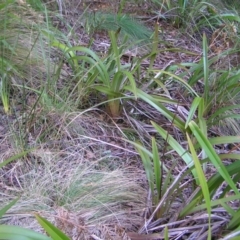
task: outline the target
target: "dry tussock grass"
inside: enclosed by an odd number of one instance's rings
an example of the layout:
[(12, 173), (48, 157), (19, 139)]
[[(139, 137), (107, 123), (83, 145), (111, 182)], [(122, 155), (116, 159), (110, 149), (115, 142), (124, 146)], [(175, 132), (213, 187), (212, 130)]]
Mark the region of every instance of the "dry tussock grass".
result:
[[(69, 235), (71, 239), (90, 239), (98, 237), (105, 239), (116, 239), (118, 234), (121, 240), (126, 231), (134, 231), (140, 227), (145, 206), (146, 194), (144, 187), (146, 183), (143, 170), (138, 166), (134, 151), (129, 150), (124, 153), (124, 144), (120, 137), (122, 133), (113, 125), (107, 128), (105, 121), (81, 114), (61, 115), (52, 112), (45, 116), (47, 125), (55, 126), (55, 130), (34, 134), (34, 129), (38, 129), (37, 125), (41, 123), (36, 121), (31, 133), (31, 140), (30, 144), (34, 149), (22, 159), (12, 163), (1, 169), (1, 206), (20, 195), (20, 200), (1, 221), (9, 224), (18, 225), (40, 231), (39, 226), (32, 215), (37, 212), (54, 223)], [(15, 146), (14, 137), (14, 131), (18, 131), (13, 123), (9, 128), (12, 132), (1, 137), (1, 141), (6, 146), (1, 155), (1, 162), (18, 151)], [(42, 135), (46, 138), (40, 141)], [(116, 139), (112, 144), (110, 139)], [(42, 122), (42, 129), (46, 129)], [(51, 141), (47, 139), (56, 139)]]

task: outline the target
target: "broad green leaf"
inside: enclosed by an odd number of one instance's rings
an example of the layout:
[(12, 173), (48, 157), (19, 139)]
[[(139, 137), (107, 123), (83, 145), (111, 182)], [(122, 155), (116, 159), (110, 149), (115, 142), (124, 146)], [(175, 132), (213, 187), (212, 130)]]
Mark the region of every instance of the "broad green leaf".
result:
[(35, 215), (36, 218), (39, 223), (50, 236), (53, 240), (70, 240), (70, 238), (69, 238), (62, 232), (47, 220), (42, 217), (38, 215)]
[[(25, 229), (17, 226), (1, 225), (0, 226), (0, 239), (3, 240), (50, 240), (52, 239), (46, 236), (28, 229)], [(53, 239), (56, 240), (58, 239)]]

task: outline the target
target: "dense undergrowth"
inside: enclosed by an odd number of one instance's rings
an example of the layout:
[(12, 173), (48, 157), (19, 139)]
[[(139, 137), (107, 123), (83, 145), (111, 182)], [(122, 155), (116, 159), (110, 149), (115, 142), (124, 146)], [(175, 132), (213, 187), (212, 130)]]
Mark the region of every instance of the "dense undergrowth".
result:
[(215, 0), (207, 2), (198, 0), (158, 1), (106, 1), (93, 2), (89, 1), (22, 1), (0, 0), (0, 79), (1, 113), (0, 124), (1, 158), (0, 239), (238, 239), (240, 234), (239, 188), (240, 168), (239, 159), (240, 128), (239, 67), (239, 10), (237, 2)]

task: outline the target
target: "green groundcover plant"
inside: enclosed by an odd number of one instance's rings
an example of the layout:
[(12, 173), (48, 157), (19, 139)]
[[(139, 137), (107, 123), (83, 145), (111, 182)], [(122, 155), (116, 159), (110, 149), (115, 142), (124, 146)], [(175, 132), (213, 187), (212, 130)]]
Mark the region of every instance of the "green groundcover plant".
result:
[[(224, 152), (218, 151), (218, 146), (232, 145), (237, 149), (240, 143), (239, 132), (239, 79), (240, 73), (236, 66), (222, 67), (226, 58), (238, 52), (238, 31), (234, 36), (235, 46), (231, 49), (227, 49), (214, 56), (210, 51), (206, 34), (202, 35), (202, 48), (198, 62), (182, 62), (169, 65), (163, 69), (156, 66), (159, 54), (166, 51), (167, 44), (159, 38), (160, 27), (156, 23), (153, 33), (137, 21), (122, 13), (126, 1), (121, 1), (121, 7), (117, 14), (92, 13), (86, 16), (83, 26), (92, 38), (87, 46), (75, 46), (69, 38), (51, 26), (50, 18), (44, 4), (39, 1), (27, 1), (29, 6), (13, 1), (1, 1), (0, 6), (0, 31), (0, 74), (1, 78), (0, 87), (1, 100), (5, 113), (11, 114), (10, 101), (18, 90), (25, 96), (29, 93), (37, 95), (37, 101), (33, 105), (30, 115), (34, 118), (34, 110), (49, 106), (46, 100), (55, 100), (66, 106), (71, 103), (76, 111), (85, 106), (86, 99), (90, 102), (92, 96), (98, 96), (100, 100), (94, 107), (105, 106), (103, 111), (115, 120), (121, 117), (128, 119), (134, 115), (124, 107), (130, 102), (132, 104), (139, 103), (153, 108), (157, 116), (164, 116), (164, 125), (150, 118), (151, 138), (143, 137), (145, 142), (125, 140), (133, 145), (141, 159), (149, 187), (149, 196), (144, 225), (138, 230), (139, 238), (145, 236), (160, 239), (169, 239), (176, 237), (178, 229), (186, 230), (188, 238), (209, 239), (215, 236), (218, 229), (223, 228), (220, 239), (237, 239), (240, 231), (240, 212), (236, 205), (240, 198), (238, 186), (240, 175), (239, 153), (230, 150)], [(174, 27), (190, 26), (194, 33), (204, 26), (214, 30), (223, 23), (227, 30), (229, 26), (238, 26), (240, 19), (238, 15), (233, 13), (222, 13), (213, 3), (200, 1), (155, 1), (150, 1), (153, 5), (161, 8), (160, 13), (173, 14), (170, 18)], [(21, 227), (5, 225), (0, 225), (0, 239), (69, 239), (66, 235), (44, 218), (36, 214), (35, 217), (48, 236)], [(101, 29), (108, 30), (109, 47), (104, 55), (97, 53), (91, 47), (95, 31)], [(128, 62), (122, 61), (127, 49), (132, 49), (135, 44), (128, 44), (137, 39), (137, 47), (149, 46), (140, 57), (135, 56)], [(24, 156), (32, 150), (28, 150), (16, 155), (0, 163), (0, 169)], [(48, 63), (52, 62), (51, 55), (53, 50), (57, 51), (61, 58), (53, 70)], [(0, 218), (19, 200), (20, 196), (0, 209)], [(61, 72), (66, 65), (71, 73), (69, 78), (62, 80)], [(178, 48), (168, 48), (169, 52), (187, 53), (191, 52)], [(177, 88), (186, 102), (181, 102), (173, 93)], [(214, 133), (216, 128), (230, 130), (219, 134)], [(29, 32), (35, 37), (24, 41)], [(147, 70), (142, 67), (144, 60), (148, 61)], [(32, 19), (25, 16), (31, 13), (35, 24), (30, 24)], [(226, 215), (225, 219), (216, 214), (221, 211)], [(185, 166), (178, 171), (178, 165)], [(195, 223), (194, 228), (189, 228), (193, 222)], [(57, 6), (64, 6), (60, 1)], [(46, 15), (41, 18), (42, 11)], [(160, 44), (166, 44), (161, 49)]]

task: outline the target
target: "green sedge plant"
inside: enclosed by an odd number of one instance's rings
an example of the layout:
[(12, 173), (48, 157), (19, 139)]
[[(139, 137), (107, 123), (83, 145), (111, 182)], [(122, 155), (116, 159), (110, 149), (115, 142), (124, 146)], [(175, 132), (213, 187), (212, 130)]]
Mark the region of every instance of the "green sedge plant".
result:
[(63, 51), (65, 56), (73, 71), (74, 75), (73, 81), (77, 82), (72, 90), (70, 96), (72, 96), (77, 90), (79, 102), (80, 101), (89, 95), (91, 91), (97, 91), (106, 95), (107, 97), (107, 108), (110, 114), (115, 117), (120, 115), (121, 110), (120, 101), (123, 93), (129, 85), (133, 92), (136, 92), (136, 83), (133, 75), (131, 72), (131, 64), (123, 65), (121, 63), (121, 58), (124, 53), (124, 44), (120, 47), (117, 46), (117, 40), (119, 31), (115, 32), (111, 31), (109, 35), (111, 42), (110, 48), (106, 57), (100, 58), (98, 55), (88, 48), (82, 46), (70, 47), (63, 43), (61, 43), (51, 35), (45, 32), (44, 33), (50, 41), (51, 46), (55, 47)]
[[(192, 191), (194, 192), (188, 199), (186, 204), (182, 204), (174, 218), (177, 222), (190, 214), (193, 215), (203, 211), (207, 213), (208, 226), (203, 239), (211, 239), (214, 226), (212, 219), (212, 214), (220, 205), (226, 212), (229, 216), (224, 223), (226, 237), (239, 233), (239, 212), (232, 207), (231, 200), (240, 200), (240, 195), (236, 184), (239, 179), (239, 155), (230, 152), (222, 154), (217, 152), (214, 147), (215, 145), (228, 144), (239, 144), (239, 136), (230, 136), (208, 137), (209, 129), (217, 123), (213, 121), (219, 118), (223, 119), (227, 118), (226, 109), (230, 111), (239, 107), (231, 105), (222, 108), (212, 108), (218, 97), (217, 102), (221, 100), (229, 100), (229, 96), (236, 97), (238, 86), (234, 74), (235, 70), (232, 72), (225, 72), (218, 74), (219, 78), (218, 88), (215, 97), (212, 94), (213, 89), (211, 83), (210, 77), (213, 72), (210, 68), (215, 59), (208, 59), (208, 50), (206, 37), (204, 34), (203, 39), (203, 56), (201, 61), (196, 65), (188, 82), (170, 72), (159, 70), (159, 72), (171, 77), (186, 88), (186, 92), (190, 92), (194, 97), (189, 111), (184, 121), (179, 115), (170, 112), (162, 103), (166, 103), (163, 99), (157, 98), (141, 91), (137, 89), (137, 96), (142, 99), (164, 115), (172, 124), (172, 126), (178, 128), (186, 138), (188, 144), (187, 148), (182, 146), (169, 132), (159, 125), (153, 122), (152, 123), (155, 130), (178, 155), (185, 163), (187, 167), (177, 178), (169, 177), (173, 174), (171, 169), (167, 169), (163, 160), (164, 154), (159, 156), (155, 139), (152, 139), (152, 147), (151, 152), (138, 143), (133, 143), (142, 159), (146, 174), (153, 202), (153, 208), (147, 222), (140, 231), (145, 232), (147, 227), (148, 231), (158, 228), (150, 227), (159, 219), (170, 213), (170, 210), (180, 193), (184, 189), (181, 185), (182, 178), (191, 173), (190, 179), (194, 182)], [(193, 88), (194, 84), (201, 79), (203, 82), (203, 92), (201, 97)], [(215, 167), (215, 173), (213, 172), (212, 177), (208, 179), (205, 175), (208, 165)], [(218, 193), (224, 182), (228, 185), (219, 196)], [(231, 158), (233, 162), (225, 166), (223, 161)], [(236, 113), (227, 117), (237, 118), (240, 116)], [(227, 195), (230, 191), (234, 194), (230, 197)], [(159, 226), (159, 229), (164, 229), (165, 226)], [(173, 161), (173, 167), (178, 163)], [(177, 108), (182, 107), (175, 103)], [(171, 232), (170, 226), (167, 232)], [(224, 94), (220, 91), (224, 89)], [(211, 112), (215, 117), (211, 117)], [(219, 197), (215, 200), (216, 195)]]
[(181, 0), (173, 1), (169, 0), (165, 0), (160, 3), (157, 1), (153, 1), (160, 9), (157, 13), (160, 19), (162, 17), (171, 19), (171, 20), (176, 27), (179, 27), (186, 24), (186, 17), (189, 21), (190, 17), (190, 16), (194, 16), (194, 14), (198, 13), (199, 15), (199, 11), (201, 11), (203, 1), (199, 0)]
[[(187, 168), (180, 174), (176, 177), (173, 172), (178, 160), (172, 161), (172, 168), (168, 169), (166, 165), (166, 160), (167, 156), (159, 153), (155, 138), (152, 138), (152, 147), (150, 151), (139, 143), (132, 143), (135, 147), (141, 157), (149, 185), (153, 206), (150, 210), (150, 215), (144, 227), (141, 231), (145, 232), (146, 228), (151, 231), (151, 226), (161, 218), (165, 218), (168, 214), (173, 214), (176, 221), (180, 221), (190, 215), (194, 216), (200, 212), (207, 212), (208, 226), (206, 233), (206, 238), (211, 239), (212, 233), (211, 229), (215, 227), (212, 221), (212, 213), (219, 208), (220, 204), (229, 216), (224, 223), (227, 235), (238, 230), (239, 226), (239, 212), (234, 210), (231, 205), (231, 201), (240, 199), (240, 195), (236, 185), (239, 180), (239, 172), (240, 166), (238, 154), (229, 153), (225, 154), (218, 154), (213, 146), (228, 143), (239, 143), (239, 137), (228, 136), (209, 138), (205, 135), (206, 127), (205, 119), (202, 116), (204, 105), (203, 98), (197, 97), (194, 100), (189, 112), (189, 115), (185, 123), (186, 136), (188, 148), (182, 147), (173, 136), (156, 123), (151, 122), (156, 131), (178, 155), (186, 164)], [(191, 186), (182, 184), (182, 180), (187, 177), (193, 181), (192, 190), (192, 194), (188, 196), (188, 200), (180, 206), (176, 213), (171, 213), (171, 210), (184, 190)], [(205, 165), (208, 163), (215, 167), (215, 172), (209, 180), (205, 175)], [(226, 159), (236, 160), (227, 166), (224, 165), (222, 161)], [(228, 185), (221, 194), (217, 195), (225, 181)], [(230, 191), (234, 192), (231, 197), (227, 196)], [(165, 227), (160, 225), (159, 230)], [(171, 227), (167, 230), (171, 233)], [(214, 201), (216, 195), (219, 197)], [(192, 176), (188, 176), (190, 172)], [(196, 112), (198, 117), (196, 118)]]

